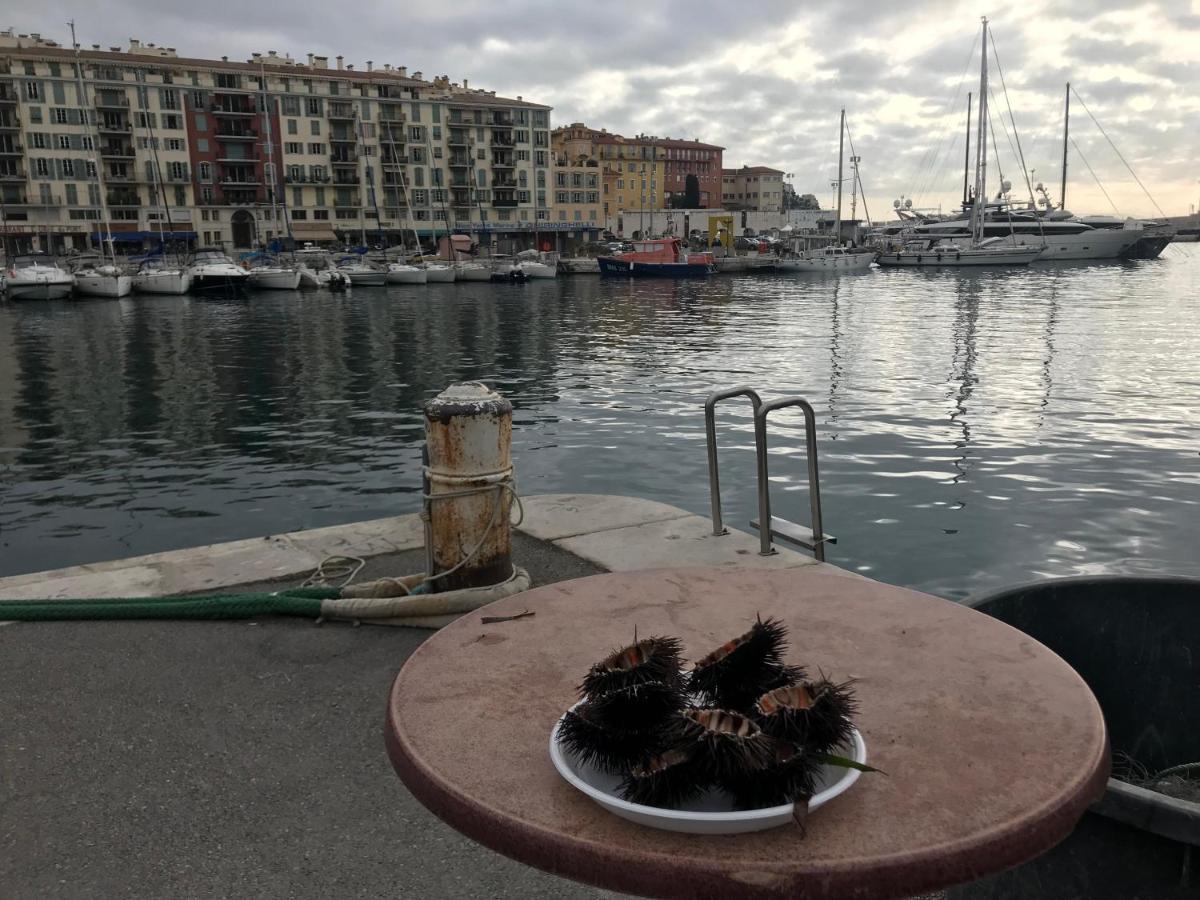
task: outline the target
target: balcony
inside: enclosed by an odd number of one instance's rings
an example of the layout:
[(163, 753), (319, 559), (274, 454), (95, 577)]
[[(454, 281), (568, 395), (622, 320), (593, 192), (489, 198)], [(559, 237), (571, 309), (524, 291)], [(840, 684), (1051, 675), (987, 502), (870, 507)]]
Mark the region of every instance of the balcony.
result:
[[(41, 203), (30, 203), (26, 194), (22, 192), (14, 192), (10, 193), (4, 193), (0, 200), (6, 207), (23, 207), (41, 205)], [(49, 198), (52, 202), (45, 205), (59, 205), (53, 198)]]
[(493, 113), (491, 124), (492, 128), (502, 128), (511, 129), (514, 123), (510, 115), (499, 113)]
[(0, 86), (0, 105), (14, 105), (18, 103), (19, 99), (15, 91), (6, 86)]
[(107, 205), (111, 207), (137, 207), (141, 205), (139, 195), (135, 193), (115, 192), (111, 192), (106, 195)]
[(257, 155), (242, 156), (234, 155), (227, 155), (222, 151), (218, 151), (217, 161), (222, 164), (244, 165), (253, 166), (260, 162), (262, 158)]
[(449, 160), (449, 166), (452, 168), (468, 168), (472, 167), (473, 163), (470, 157), (466, 155), (452, 154)]
[(404, 126), (407, 120), (405, 115), (401, 112), (393, 112), (386, 110), (381, 110), (378, 116), (378, 121), (381, 128)]
[(247, 99), (242, 102), (235, 102), (231, 99), (224, 102), (214, 101), (210, 103), (209, 110), (216, 116), (236, 117), (241, 116), (255, 116), (257, 112), (254, 102)]
[(493, 169), (511, 169), (515, 168), (513, 158), (501, 156), (502, 157), (493, 157), (491, 164)]
[(94, 101), (94, 106), (98, 109), (128, 109), (130, 105), (129, 97), (124, 93), (112, 93), (104, 91), (98, 91), (95, 96)]
[(511, 178), (493, 178), (492, 184), (492, 188), (497, 189), (514, 189), (518, 186), (516, 180)]
[(514, 146), (514, 142), (510, 137), (493, 132), (490, 143), (492, 147), (506, 147), (510, 148)]
[(26, 173), (19, 171), (0, 171), (0, 182), (15, 183), (24, 183), (27, 178)]
[(256, 187), (262, 183), (261, 180), (256, 173), (230, 173), (221, 178), (219, 183), (223, 188), (234, 187)]
[(222, 198), (226, 204), (233, 205), (253, 205), (261, 201), (260, 195), (257, 189), (249, 188), (232, 188), (222, 185), (221, 190)]
[(132, 174), (128, 172), (106, 172), (104, 177), (107, 182), (122, 183), (133, 183), (137, 181), (136, 177)]
[(357, 154), (340, 154), (335, 156), (331, 156), (330, 161), (331, 165), (340, 167), (351, 166), (358, 166), (359, 158)]
[(0, 115), (0, 131), (9, 130), (20, 131), (22, 126), (19, 121), (6, 115)]
[(497, 208), (514, 208), (518, 206), (518, 201), (514, 198), (505, 198), (497, 197), (492, 200), (492, 205)]
[(135, 158), (134, 148), (130, 145), (111, 144), (101, 146), (99, 153), (102, 158), (118, 158), (131, 159)]
[(452, 206), (457, 207), (471, 207), (471, 199), (468, 191), (452, 191)]
[(351, 120), (355, 119), (353, 104), (347, 103), (337, 103), (331, 102), (328, 104), (327, 117), (332, 120)]
[(245, 128), (240, 129), (227, 127), (218, 128), (215, 132), (215, 136), (218, 141), (255, 141), (259, 139), (259, 135), (255, 131)]
[(468, 137), (466, 132), (457, 131), (451, 129), (448, 139), (448, 145), (451, 147), (469, 147), (469, 142)]
[(102, 118), (97, 124), (98, 130), (102, 133), (129, 134), (132, 131), (130, 122), (107, 118)]
[(381, 164), (386, 167), (401, 167), (409, 163), (409, 158), (406, 154), (402, 156), (398, 155), (394, 157), (385, 156), (381, 158)]
[(332, 180), (332, 184), (337, 185), (358, 187), (360, 182), (357, 177), (335, 174)]
[(23, 154), (24, 150), (23, 146), (18, 143), (15, 142), (11, 143), (0, 143), (0, 156), (18, 156)]

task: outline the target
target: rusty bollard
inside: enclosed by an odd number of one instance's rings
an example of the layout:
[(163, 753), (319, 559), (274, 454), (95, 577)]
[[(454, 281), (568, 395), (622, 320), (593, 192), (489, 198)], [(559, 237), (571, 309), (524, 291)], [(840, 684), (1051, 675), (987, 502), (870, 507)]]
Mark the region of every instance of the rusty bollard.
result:
[(492, 585), (507, 580), (512, 575), (510, 509), (512, 500), (513, 470), (511, 455), (512, 407), (510, 402), (480, 382), (455, 383), (425, 404), (426, 450), (426, 554), (431, 575), (447, 574), (432, 581), (432, 590), (441, 591)]

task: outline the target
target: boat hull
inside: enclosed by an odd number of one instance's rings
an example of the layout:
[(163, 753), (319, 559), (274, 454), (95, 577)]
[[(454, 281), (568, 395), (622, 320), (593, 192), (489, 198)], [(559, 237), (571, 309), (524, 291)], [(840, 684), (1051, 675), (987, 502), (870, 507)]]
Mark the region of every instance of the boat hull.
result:
[(77, 293), (86, 296), (106, 298), (117, 298), (129, 295), (132, 290), (132, 277), (127, 275), (81, 274), (76, 274), (75, 279), (75, 289)]
[(599, 272), (602, 277), (678, 278), (706, 277), (713, 271), (708, 263), (655, 263), (624, 260), (613, 257), (599, 257), (597, 261), (599, 266)]
[(533, 279), (554, 279), (557, 275), (557, 270), (555, 266), (539, 262), (521, 262), (520, 267), (526, 278)]
[(14, 279), (10, 277), (7, 281), (7, 293), (10, 300), (33, 300), (62, 299), (71, 295), (73, 288), (73, 280), (28, 280)]
[(1008, 248), (1000, 250), (981, 249), (969, 250), (944, 250), (906, 251), (881, 253), (876, 260), (880, 266), (920, 267), (965, 267), (1007, 265), (1027, 265), (1039, 257), (1040, 248)]
[(452, 283), (456, 281), (456, 273), (453, 268), (446, 266), (432, 266), (425, 269), (427, 283)]
[(158, 272), (133, 276), (133, 290), (138, 293), (165, 295), (182, 295), (188, 293), (191, 287), (192, 278), (186, 271), (182, 272)]
[(1132, 259), (1156, 259), (1172, 240), (1173, 236), (1169, 234), (1154, 234), (1141, 236), (1125, 254), (1125, 258)]
[(387, 280), (387, 272), (349, 272), (343, 271), (343, 274), (347, 276), (352, 286), (382, 286), (386, 284)]
[(748, 261), (745, 257), (731, 256), (715, 258), (713, 265), (717, 272), (723, 274), (746, 272), (750, 267)]
[(783, 259), (776, 263), (776, 270), (785, 273), (796, 272), (839, 273), (864, 272), (869, 269), (875, 257), (873, 253), (851, 253), (843, 256), (820, 256), (811, 258)]
[(265, 272), (251, 271), (249, 277), (249, 285), (256, 289), (283, 290), (296, 290), (299, 286), (301, 279), (301, 273), (296, 270), (282, 270)]
[(192, 278), (191, 292), (195, 293), (212, 294), (228, 294), (237, 293), (245, 290), (248, 282), (248, 274), (237, 275), (231, 274), (194, 274)]
[(426, 270), (416, 267), (406, 267), (398, 269), (389, 269), (386, 280), (390, 284), (425, 284), (427, 281), (427, 275)]
[(558, 270), (565, 274), (596, 274), (600, 271), (596, 258), (560, 258), (557, 263)]
[(490, 267), (481, 265), (473, 265), (469, 266), (456, 267), (456, 281), (481, 282), (487, 282), (492, 280), (492, 271)]

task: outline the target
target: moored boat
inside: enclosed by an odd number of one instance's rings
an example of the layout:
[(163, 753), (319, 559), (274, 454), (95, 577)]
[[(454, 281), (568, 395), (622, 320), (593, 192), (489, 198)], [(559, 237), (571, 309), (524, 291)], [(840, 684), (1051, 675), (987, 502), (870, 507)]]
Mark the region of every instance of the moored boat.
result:
[(297, 267), (273, 263), (268, 263), (253, 267), (249, 270), (249, 285), (256, 289), (283, 290), (295, 290), (299, 287), (302, 276), (300, 271)]
[(96, 254), (87, 254), (75, 258), (72, 268), (76, 293), (85, 296), (108, 298), (119, 298), (129, 295), (132, 290), (132, 278), (115, 264), (107, 263)]
[(1016, 246), (1000, 238), (993, 238), (982, 242), (963, 245), (940, 239), (911, 240), (901, 249), (881, 252), (875, 259), (880, 266), (928, 267), (951, 267), (1009, 265), (1028, 265), (1040, 256), (1042, 251), (1041, 247)]
[(136, 273), (132, 276), (133, 290), (139, 293), (170, 295), (182, 295), (187, 293), (191, 286), (191, 275), (186, 267), (169, 264), (160, 257), (143, 261)]
[(221, 249), (214, 247), (205, 247), (195, 249), (188, 270), (191, 281), (191, 291), (195, 293), (235, 293), (245, 289), (249, 280), (249, 272), (234, 263)]
[(454, 267), (440, 263), (430, 262), (425, 262), (420, 265), (425, 271), (427, 283), (453, 283), (456, 279), (456, 271)]
[(456, 281), (490, 281), (492, 277), (492, 266), (481, 262), (467, 261), (454, 263)]
[(377, 267), (363, 260), (356, 260), (348, 257), (340, 262), (336, 270), (347, 278), (352, 286), (382, 286), (386, 284), (388, 274), (386, 270)]
[(70, 296), (74, 287), (74, 279), (72, 275), (60, 267), (52, 256), (42, 253), (18, 254), (12, 261), (5, 278), (8, 296), (11, 300), (60, 299)]
[(714, 271), (712, 254), (705, 252), (688, 252), (679, 238), (672, 237), (634, 241), (632, 252), (597, 258), (601, 276), (612, 277), (706, 277)]
[(808, 272), (833, 273), (864, 272), (868, 270), (875, 259), (874, 251), (831, 246), (806, 252), (797, 256), (780, 259), (776, 264), (776, 269), (781, 272)]
[(409, 265), (401, 263), (390, 263), (387, 268), (387, 283), (392, 284), (425, 284), (427, 280), (427, 273), (425, 269), (419, 266)]

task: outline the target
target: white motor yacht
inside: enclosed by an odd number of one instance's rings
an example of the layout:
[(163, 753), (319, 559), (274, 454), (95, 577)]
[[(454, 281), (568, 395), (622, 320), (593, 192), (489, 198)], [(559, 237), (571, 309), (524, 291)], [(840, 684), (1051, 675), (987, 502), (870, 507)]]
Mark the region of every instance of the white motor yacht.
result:
[(796, 257), (779, 259), (774, 267), (780, 272), (820, 272), (829, 273), (860, 272), (868, 270), (875, 258), (874, 251), (856, 251), (832, 246), (806, 252)]
[(302, 274), (297, 267), (275, 263), (271, 262), (251, 268), (249, 272), (249, 285), (256, 289), (287, 290), (296, 290), (300, 285)]
[(426, 274), (426, 279), (427, 283), (453, 283), (456, 279), (456, 271), (454, 267), (440, 263), (426, 262), (421, 264)]
[(321, 281), (320, 274), (304, 262), (300, 262), (295, 266), (299, 275), (299, 282), (298, 287), (301, 289), (313, 289), (321, 287)]
[(387, 282), (391, 284), (425, 284), (427, 280), (427, 272), (423, 267), (399, 263), (390, 263), (387, 268)]
[(337, 270), (349, 279), (351, 286), (384, 286), (387, 281), (387, 271), (362, 260), (347, 259), (338, 265)]
[(113, 264), (105, 262), (99, 255), (87, 254), (75, 258), (73, 262), (73, 273), (77, 295), (110, 298), (117, 298), (129, 295), (132, 290), (132, 277)]
[(59, 267), (55, 259), (48, 254), (40, 253), (16, 255), (6, 273), (6, 284), (9, 298), (14, 300), (35, 299), (60, 299), (70, 296), (74, 287), (74, 278), (70, 273)]
[(191, 291), (203, 293), (229, 293), (244, 290), (249, 280), (249, 272), (236, 264), (218, 247), (197, 248), (194, 253), (188, 271), (192, 282)]
[[(1011, 246), (1041, 248), (1040, 261), (1106, 259), (1119, 258), (1127, 253), (1143, 235), (1142, 224), (1134, 219), (1122, 220), (1119, 227), (1113, 228), (1111, 223), (1093, 224), (1056, 211), (1049, 214), (1040, 214), (1032, 210), (1014, 208), (1003, 202), (989, 202), (986, 207), (986, 214), (980, 229), (983, 238), (1001, 238)], [(957, 216), (941, 221), (921, 223), (912, 227), (911, 236), (915, 238), (934, 237), (961, 238), (971, 234), (970, 208), (966, 208)]]
[(160, 257), (144, 261), (132, 278), (134, 291), (140, 293), (175, 295), (187, 294), (191, 286), (191, 276), (189, 270), (185, 267), (168, 263)]

